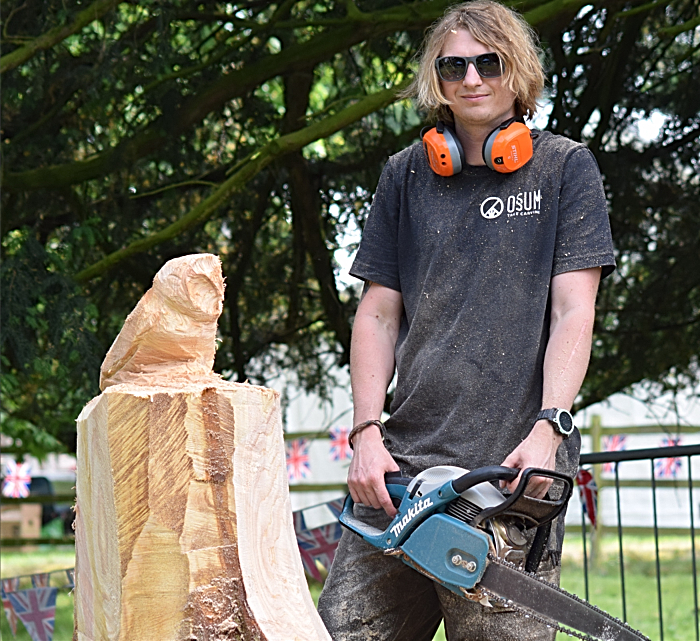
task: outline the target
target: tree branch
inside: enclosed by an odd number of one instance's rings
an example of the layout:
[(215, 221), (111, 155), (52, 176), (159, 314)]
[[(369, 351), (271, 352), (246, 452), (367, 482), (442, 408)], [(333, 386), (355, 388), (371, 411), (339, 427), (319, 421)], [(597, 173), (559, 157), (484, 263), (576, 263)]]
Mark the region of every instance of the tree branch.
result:
[(254, 176), (276, 159), (288, 153), (300, 149), (314, 141), (328, 136), (369, 114), (383, 108), (397, 99), (397, 94), (409, 84), (407, 80), (391, 88), (375, 93), (332, 116), (328, 117), (305, 128), (275, 139), (253, 154), (243, 163), (239, 164), (240, 168), (212, 194), (179, 220), (160, 231), (135, 241), (76, 274), (75, 281), (86, 282), (106, 272), (120, 262), (135, 254), (142, 253), (159, 244), (171, 239), (205, 221), (236, 191), (242, 187)]
[(663, 28), (658, 31), (658, 35), (662, 38), (667, 39), (672, 39), (682, 33), (695, 29), (700, 23), (700, 16), (696, 17), (679, 25), (672, 27)]
[(69, 36), (78, 32), (86, 26), (106, 13), (116, 6), (120, 0), (96, 0), (93, 4), (78, 14), (72, 24), (58, 26), (41, 35), (25, 45), (5, 55), (0, 58), (0, 75), (22, 64), (31, 58), (39, 51), (51, 48)]
[[(364, 13), (359, 21), (349, 20), (345, 26), (336, 30), (328, 30), (304, 42), (293, 45), (250, 66), (227, 74), (199, 92), (171, 115), (166, 123), (162, 116), (153, 121), (145, 131), (83, 161), (28, 170), (23, 172), (3, 174), (2, 187), (7, 191), (20, 191), (57, 188), (90, 180), (112, 172), (158, 149), (175, 136), (180, 135), (231, 100), (247, 93), (265, 81), (299, 67), (312, 66), (367, 39), (378, 37), (397, 30), (421, 29), (440, 17), (452, 0), (430, 0), (421, 4), (404, 5), (370, 13)], [(586, 0), (552, 0), (524, 15), (534, 26), (556, 17), (556, 9), (573, 10), (586, 4)]]
[(558, 19), (562, 17), (562, 12), (566, 12), (566, 15), (577, 12), (584, 6), (590, 4), (590, 0), (552, 0), (543, 4), (524, 13), (523, 16), (531, 25), (536, 26), (554, 19)]

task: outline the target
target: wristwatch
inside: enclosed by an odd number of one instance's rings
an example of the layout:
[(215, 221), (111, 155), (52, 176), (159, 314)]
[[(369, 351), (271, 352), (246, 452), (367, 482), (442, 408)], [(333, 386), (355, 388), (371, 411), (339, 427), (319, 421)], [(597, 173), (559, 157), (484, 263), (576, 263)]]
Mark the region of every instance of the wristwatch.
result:
[(552, 425), (556, 432), (563, 436), (566, 440), (572, 433), (575, 427), (571, 413), (565, 409), (555, 408), (541, 410), (537, 416), (535, 422), (544, 419), (548, 420)]

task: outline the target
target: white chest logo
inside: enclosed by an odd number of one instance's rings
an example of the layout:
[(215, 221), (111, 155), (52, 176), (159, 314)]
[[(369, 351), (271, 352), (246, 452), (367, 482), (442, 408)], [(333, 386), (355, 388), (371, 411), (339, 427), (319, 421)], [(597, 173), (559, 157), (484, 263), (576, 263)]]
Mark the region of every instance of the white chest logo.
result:
[(480, 210), (483, 217), (487, 219), (494, 219), (500, 216), (504, 209), (504, 202), (498, 197), (493, 196), (487, 198), (481, 203)]

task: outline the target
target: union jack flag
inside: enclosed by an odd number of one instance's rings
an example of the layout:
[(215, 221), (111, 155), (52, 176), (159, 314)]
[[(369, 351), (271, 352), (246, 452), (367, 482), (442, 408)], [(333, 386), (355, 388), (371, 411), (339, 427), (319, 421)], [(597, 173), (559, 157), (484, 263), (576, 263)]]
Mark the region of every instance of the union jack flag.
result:
[[(614, 435), (609, 437), (603, 437), (603, 447), (604, 451), (610, 451), (610, 452), (627, 450), (626, 435)], [(609, 462), (603, 464), (603, 472), (607, 472), (609, 473), (614, 471), (615, 463)]]
[(12, 578), (6, 578), (1, 580), (2, 590), (7, 594), (18, 591), (20, 578), (18, 577), (14, 577)]
[(287, 472), (289, 481), (300, 480), (298, 479), (308, 478), (311, 474), (309, 458), (309, 451), (310, 443), (309, 439), (303, 438), (285, 442)]
[(1, 586), (1, 590), (2, 604), (13, 636), (16, 636), (17, 624), (18, 618), (12, 606), (12, 604), (9, 598), (9, 593), (16, 592), (19, 586), (19, 577), (16, 578), (2, 579)]
[[(681, 468), (682, 462), (680, 457), (669, 457), (667, 458), (657, 459), (654, 464), (655, 476), (657, 478), (676, 478)], [(681, 437), (677, 438), (663, 438), (660, 447), (673, 447), (681, 444)]]
[(298, 545), (303, 565), (306, 572), (318, 581), (324, 580), (315, 561), (319, 561), (326, 570), (330, 569), (338, 543), (342, 534), (342, 528), (339, 522), (333, 523), (309, 530), (305, 524), (302, 512), (300, 511), (294, 514), (294, 522)]
[(582, 468), (578, 472), (576, 478), (576, 482), (578, 486), (580, 499), (584, 510), (594, 528), (595, 527), (597, 518), (597, 500), (598, 490), (593, 476), (590, 471)]
[(9, 594), (10, 601), (17, 616), (24, 624), (33, 641), (52, 641), (54, 625), (57, 588), (44, 587), (19, 591)]
[(326, 504), (336, 518), (337, 519), (340, 515), (342, 511), (344, 503), (344, 499), (341, 498), (331, 501)]
[(31, 575), (31, 582), (33, 587), (36, 588), (45, 587), (49, 587), (50, 579), (50, 573), (42, 573), (38, 574)]
[(349, 443), (348, 437), (350, 430), (348, 427), (340, 426), (341, 427), (335, 426), (330, 429), (331, 446), (330, 451), (331, 460), (336, 461), (341, 461), (349, 459), (352, 457), (352, 450)]
[(22, 463), (18, 464), (14, 461), (10, 461), (6, 467), (6, 475), (3, 482), (2, 495), (11, 498), (25, 498), (29, 496), (29, 486), (31, 482), (31, 478), (30, 473), (31, 469), (28, 463)]

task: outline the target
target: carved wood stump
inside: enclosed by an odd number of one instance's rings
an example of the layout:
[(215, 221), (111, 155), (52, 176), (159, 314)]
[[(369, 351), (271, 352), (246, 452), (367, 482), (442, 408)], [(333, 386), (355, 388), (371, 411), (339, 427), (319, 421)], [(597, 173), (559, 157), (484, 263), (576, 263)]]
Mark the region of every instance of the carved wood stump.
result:
[(100, 382), (103, 393), (86, 406), (78, 419), (75, 624), (74, 639), (147, 641), (241, 639), (294, 640), (330, 640), (308, 593), (293, 526), (287, 479), (278, 392), (264, 388), (227, 382), (212, 373), (217, 320), (222, 308), (223, 284), (218, 257), (205, 254), (171, 260), (157, 274), (152, 287), (129, 316), (103, 363)]

